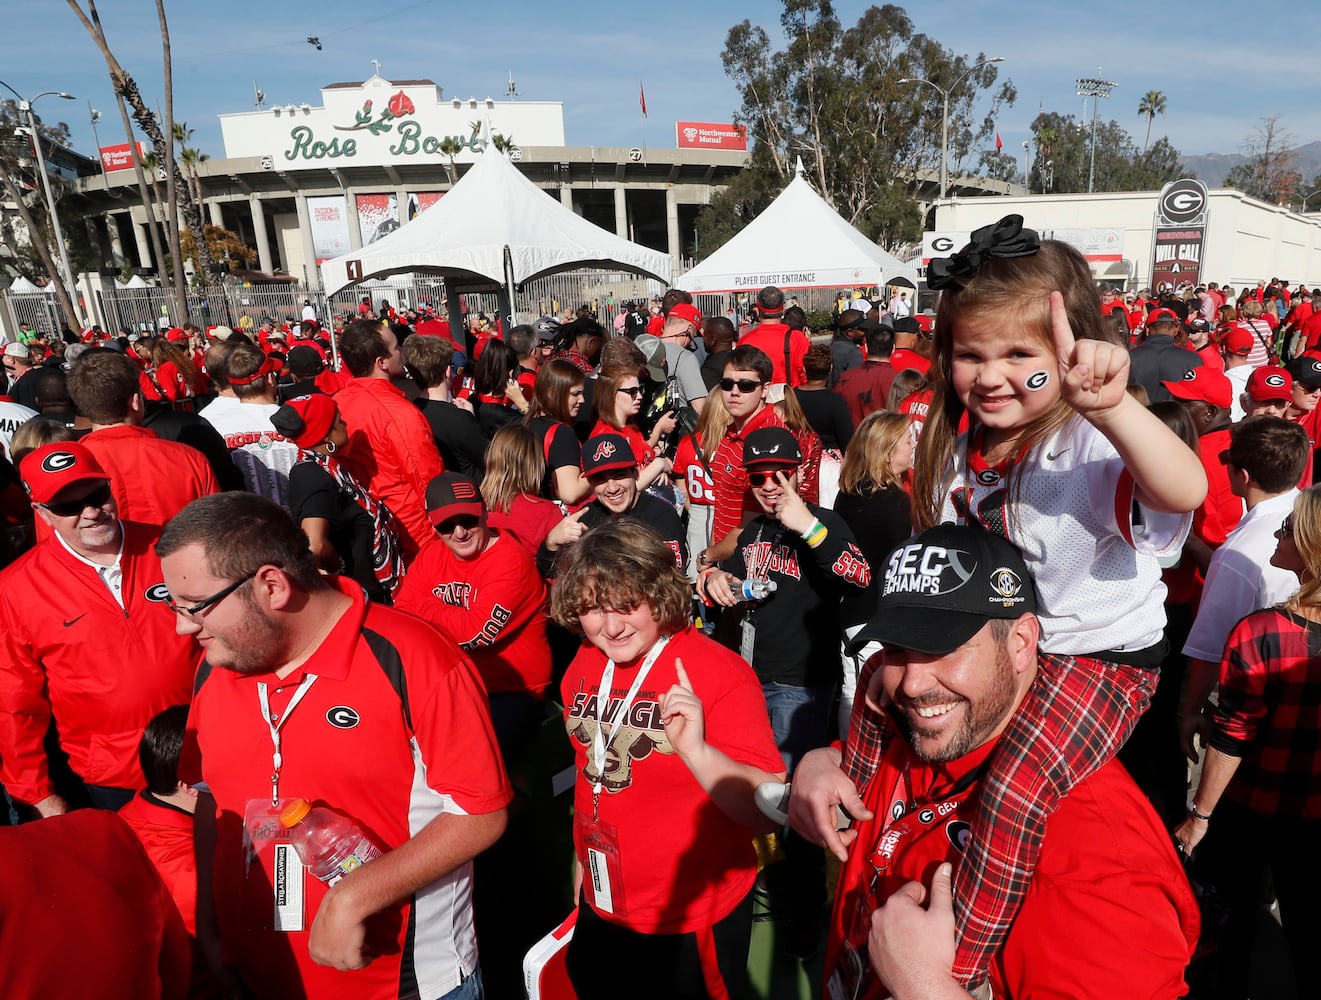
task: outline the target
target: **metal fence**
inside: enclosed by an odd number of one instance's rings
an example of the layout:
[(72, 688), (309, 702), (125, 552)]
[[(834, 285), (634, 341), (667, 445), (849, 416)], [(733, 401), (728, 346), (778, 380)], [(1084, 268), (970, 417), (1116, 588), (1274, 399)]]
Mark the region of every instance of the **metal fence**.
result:
[[(376, 312), (384, 301), (399, 310), (427, 306), (439, 309), (446, 295), (444, 280), (424, 275), (403, 275), (360, 283), (327, 297), (320, 288), (294, 283), (249, 285), (226, 283), (188, 289), (188, 318), (200, 325), (226, 325), (236, 329), (257, 326), (266, 316), (281, 322), (297, 323), (307, 302), (311, 303), (323, 324), (335, 316), (354, 315), (365, 296)], [(608, 329), (628, 302), (661, 295), (666, 288), (661, 282), (618, 271), (587, 269), (557, 274), (525, 283), (516, 293), (514, 309), (518, 322), (529, 322), (542, 315), (560, 315), (587, 306)], [(111, 279), (87, 275), (79, 285), (79, 301), (87, 321), (109, 331), (145, 332), (182, 322), (169, 289), (157, 287), (122, 288)], [(0, 292), (0, 324), (14, 333), (22, 321), (43, 334), (58, 333), (60, 312), (53, 292), (20, 293)], [(751, 293), (740, 295), (698, 295), (695, 302), (705, 315), (722, 315), (732, 308), (743, 314), (752, 301)], [(805, 310), (829, 310), (835, 299), (835, 289), (791, 291)], [(465, 294), (467, 310), (495, 316), (499, 310), (495, 293)], [(687, 271), (694, 262), (684, 261), (675, 271), (675, 279)]]

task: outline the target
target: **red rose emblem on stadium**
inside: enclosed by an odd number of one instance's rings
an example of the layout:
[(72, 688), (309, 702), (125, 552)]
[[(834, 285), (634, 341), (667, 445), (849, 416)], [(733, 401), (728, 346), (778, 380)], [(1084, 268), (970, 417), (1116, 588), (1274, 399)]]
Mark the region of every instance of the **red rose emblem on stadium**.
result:
[(615, 452), (616, 448), (613, 442), (608, 441), (604, 441), (599, 443), (597, 448), (593, 456), (593, 461), (597, 462), (605, 460), (611, 457)]
[(396, 117), (399, 117), (415, 113), (415, 108), (413, 102), (404, 92), (400, 91), (391, 97), (388, 104), (389, 111)]

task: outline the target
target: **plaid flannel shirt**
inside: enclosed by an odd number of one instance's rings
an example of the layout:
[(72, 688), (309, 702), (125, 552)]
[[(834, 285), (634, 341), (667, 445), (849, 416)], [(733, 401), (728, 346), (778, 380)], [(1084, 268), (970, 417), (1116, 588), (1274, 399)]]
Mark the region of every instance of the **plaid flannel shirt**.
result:
[(1321, 728), (1317, 722), (1317, 692), (1321, 690), (1321, 625), (1285, 609), (1264, 609), (1244, 617), (1229, 635), (1220, 671), (1220, 701), (1214, 717), (1215, 730), (1210, 745), (1226, 755), (1242, 758), (1226, 795), (1259, 815), (1321, 819)]

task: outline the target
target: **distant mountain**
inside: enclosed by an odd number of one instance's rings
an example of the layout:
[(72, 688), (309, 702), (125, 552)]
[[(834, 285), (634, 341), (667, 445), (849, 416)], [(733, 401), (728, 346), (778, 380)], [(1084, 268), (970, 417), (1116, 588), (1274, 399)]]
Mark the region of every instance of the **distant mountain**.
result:
[[(1246, 157), (1241, 153), (1223, 154), (1212, 153), (1196, 156), (1183, 156), (1182, 163), (1184, 169), (1194, 174), (1211, 188), (1221, 187), (1233, 168), (1245, 161)], [(1295, 149), (1295, 160), (1306, 185), (1321, 172), (1321, 141), (1315, 141)]]

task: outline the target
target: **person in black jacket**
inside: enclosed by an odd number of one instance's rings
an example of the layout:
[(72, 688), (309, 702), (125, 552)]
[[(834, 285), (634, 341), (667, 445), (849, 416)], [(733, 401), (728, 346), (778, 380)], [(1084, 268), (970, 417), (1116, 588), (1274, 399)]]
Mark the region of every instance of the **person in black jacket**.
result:
[(558, 551), (566, 545), (574, 544), (593, 528), (610, 520), (625, 516), (638, 520), (654, 529), (674, 552), (678, 568), (683, 572), (688, 564), (686, 531), (674, 507), (639, 489), (636, 457), (626, 437), (615, 433), (602, 433), (589, 438), (582, 448), (582, 470), (591, 486), (594, 498), (586, 507), (565, 519), (551, 531), (540, 547), (537, 556), (538, 569), (546, 578), (552, 578)]

